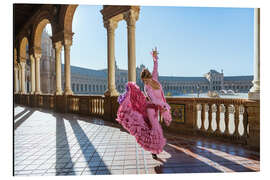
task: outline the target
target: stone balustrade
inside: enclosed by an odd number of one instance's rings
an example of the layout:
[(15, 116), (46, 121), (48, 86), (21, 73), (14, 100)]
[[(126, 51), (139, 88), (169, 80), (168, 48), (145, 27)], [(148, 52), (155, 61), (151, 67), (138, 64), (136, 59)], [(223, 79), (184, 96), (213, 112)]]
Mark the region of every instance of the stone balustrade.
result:
[[(260, 101), (256, 100), (240, 99), (205, 98), (192, 98), (170, 97), (166, 97), (167, 101), (170, 105), (173, 119), (170, 126), (166, 127), (161, 118), (160, 120), (165, 131), (173, 132), (179, 134), (183, 133), (213, 137), (218, 139), (227, 140), (231, 142), (248, 146), (254, 149), (259, 149), (260, 135)], [(49, 109), (53, 109), (57, 112), (68, 113), (73, 113), (90, 116), (99, 117), (109, 121), (115, 121), (119, 105), (117, 101), (117, 96), (107, 97), (109, 96), (85, 95), (41, 95), (15, 94), (14, 99), (16, 104), (20, 104), (33, 107), (37, 107)]]

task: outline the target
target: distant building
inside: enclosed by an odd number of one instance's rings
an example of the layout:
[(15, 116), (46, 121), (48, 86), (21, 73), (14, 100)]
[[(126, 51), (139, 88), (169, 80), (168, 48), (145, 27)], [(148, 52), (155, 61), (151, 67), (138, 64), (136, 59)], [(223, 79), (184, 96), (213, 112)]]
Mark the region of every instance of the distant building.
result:
[[(235, 92), (248, 92), (252, 85), (253, 76), (224, 76), (223, 71), (221, 73), (211, 69), (209, 72), (200, 77), (187, 77), (165, 76), (158, 76), (159, 80), (163, 87), (165, 95), (169, 93), (173, 95), (178, 95), (188, 93), (198, 93), (196, 92), (204, 93), (209, 91), (232, 90)], [(71, 87), (74, 94), (104, 94), (107, 88), (107, 69), (96, 70), (72, 66), (71, 67)], [(41, 70), (41, 89), (43, 93), (53, 93), (55, 90), (55, 55), (50, 36), (49, 36), (45, 30), (42, 35), (42, 45)], [(128, 80), (128, 71), (124, 69), (119, 69), (116, 63), (115, 68), (115, 82), (117, 91), (121, 93), (125, 91), (125, 85)], [(136, 82), (143, 91), (143, 84), (140, 78), (140, 73), (145, 66), (141, 65), (135, 69), (137, 75)], [(64, 66), (62, 63), (62, 85), (63, 91), (65, 86)], [(29, 64), (27, 76), (29, 80), (26, 86), (30, 88), (30, 64)]]

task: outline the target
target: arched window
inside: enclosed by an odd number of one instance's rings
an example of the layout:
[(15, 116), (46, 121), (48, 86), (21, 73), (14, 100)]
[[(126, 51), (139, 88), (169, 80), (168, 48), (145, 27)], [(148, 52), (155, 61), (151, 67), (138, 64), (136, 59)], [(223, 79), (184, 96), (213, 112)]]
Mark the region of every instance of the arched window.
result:
[(77, 84), (77, 93), (79, 90), (79, 84)]

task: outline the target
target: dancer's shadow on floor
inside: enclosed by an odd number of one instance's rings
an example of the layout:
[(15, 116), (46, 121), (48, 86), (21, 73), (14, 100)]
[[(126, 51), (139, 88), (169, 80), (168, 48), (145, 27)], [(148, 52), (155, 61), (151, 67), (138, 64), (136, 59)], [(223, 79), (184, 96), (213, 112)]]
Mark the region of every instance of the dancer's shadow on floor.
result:
[(184, 152), (180, 151), (177, 149), (167, 144), (164, 148), (164, 151), (170, 154), (171, 157), (165, 160), (158, 157), (157, 161), (161, 162), (161, 165), (154, 167), (155, 171), (157, 174), (164, 173), (203, 173), (218, 172), (222, 172), (222, 171), (200, 160), (189, 155)]
[(231, 170), (235, 172), (250, 172), (255, 171), (248, 168), (238, 163), (224, 157), (222, 157), (207, 150), (194, 146), (185, 146), (180, 148), (175, 145), (171, 144), (167, 144), (163, 149), (172, 156), (165, 160), (158, 157), (157, 161), (161, 162), (161, 165), (154, 167), (156, 174), (163, 173), (203, 173), (220, 172), (224, 172), (217, 166), (211, 165), (214, 164), (220, 165)]

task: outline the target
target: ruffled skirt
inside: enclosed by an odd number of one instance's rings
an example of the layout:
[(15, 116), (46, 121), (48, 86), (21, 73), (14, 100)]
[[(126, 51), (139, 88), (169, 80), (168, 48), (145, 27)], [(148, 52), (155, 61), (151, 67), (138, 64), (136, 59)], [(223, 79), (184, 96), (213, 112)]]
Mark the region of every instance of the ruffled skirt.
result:
[(142, 148), (155, 154), (158, 154), (162, 152), (164, 147), (166, 143), (166, 139), (164, 138), (162, 128), (159, 123), (158, 120), (158, 113), (157, 109), (152, 107), (147, 107), (152, 109), (151, 111), (155, 113), (151, 115), (151, 121), (148, 117), (146, 111), (146, 115), (137, 111), (133, 109), (129, 97), (126, 97), (119, 107), (116, 120), (132, 135), (135, 137), (137, 142)]

